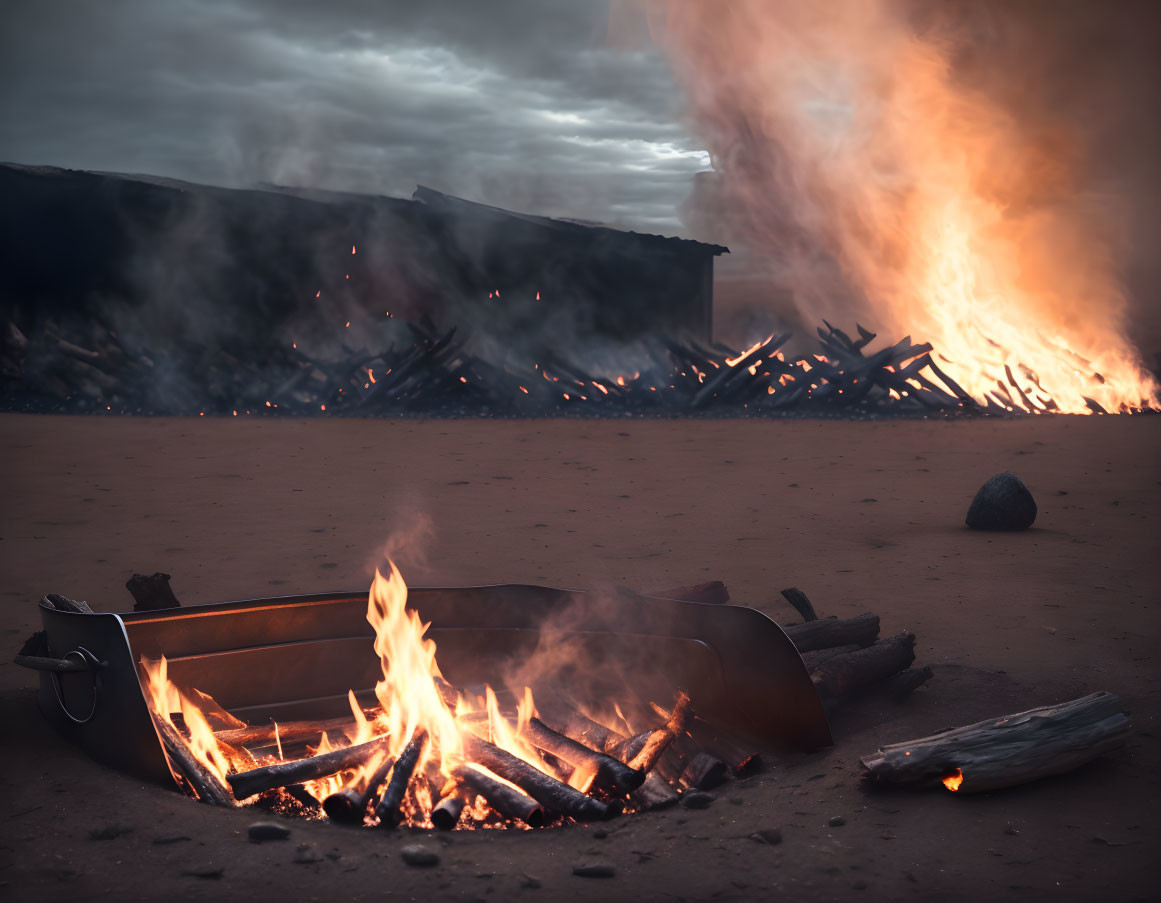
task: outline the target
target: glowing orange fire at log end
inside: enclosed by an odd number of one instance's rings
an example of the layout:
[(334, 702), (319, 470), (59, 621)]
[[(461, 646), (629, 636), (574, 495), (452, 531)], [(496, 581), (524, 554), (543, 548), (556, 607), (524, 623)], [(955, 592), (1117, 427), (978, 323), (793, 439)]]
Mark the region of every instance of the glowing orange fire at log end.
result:
[(963, 782), (963, 774), (961, 769), (957, 768), (953, 772), (942, 779), (943, 785), (949, 790), (954, 792), (958, 791)]

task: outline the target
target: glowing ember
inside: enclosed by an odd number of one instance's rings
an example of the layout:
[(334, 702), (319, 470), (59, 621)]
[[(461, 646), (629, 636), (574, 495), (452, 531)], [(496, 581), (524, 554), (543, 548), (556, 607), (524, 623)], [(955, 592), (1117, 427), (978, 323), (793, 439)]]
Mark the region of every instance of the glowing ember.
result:
[(961, 770), (957, 768), (950, 774), (942, 779), (943, 785), (949, 790), (954, 792), (958, 790), (963, 782), (963, 775)]

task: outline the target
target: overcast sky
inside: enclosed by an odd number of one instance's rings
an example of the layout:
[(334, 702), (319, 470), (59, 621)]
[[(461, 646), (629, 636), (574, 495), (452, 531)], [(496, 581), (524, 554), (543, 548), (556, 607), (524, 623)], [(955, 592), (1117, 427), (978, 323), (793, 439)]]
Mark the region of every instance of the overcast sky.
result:
[(261, 181), (408, 196), (418, 182), (475, 200), (535, 213), (583, 218), (671, 234), (682, 232), (675, 209), (690, 190), (693, 173), (709, 168), (709, 157), (681, 125), (681, 100), (663, 57), (643, 40), (610, 40), (608, 0), (436, 0), (3, 0), (0, 4), (0, 161), (153, 174), (237, 186)]

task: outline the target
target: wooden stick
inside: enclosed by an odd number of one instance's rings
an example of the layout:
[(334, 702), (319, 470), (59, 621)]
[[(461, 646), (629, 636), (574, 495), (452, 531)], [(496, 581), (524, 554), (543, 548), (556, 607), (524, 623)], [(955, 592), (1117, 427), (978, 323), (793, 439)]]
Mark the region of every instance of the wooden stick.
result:
[(434, 827), (443, 831), (450, 831), (456, 826), (468, 801), (466, 798), (467, 792), (461, 784), (453, 780), (449, 787), (445, 787), (442, 797), (432, 809), (431, 818)]
[(882, 640), (869, 647), (834, 657), (823, 663), (811, 676), (815, 686), (824, 701), (837, 701), (868, 685), (886, 678), (909, 667), (914, 660), (915, 634), (905, 633)]
[(359, 765), (377, 751), (386, 749), (388, 738), (383, 736), (364, 743), (339, 749), (312, 757), (269, 765), (232, 775), (227, 777), (236, 799), (243, 800), (260, 792), (289, 784), (325, 777)]
[(869, 613), (864, 613), (849, 619), (826, 618), (797, 625), (788, 626), (783, 629), (800, 653), (846, 644), (869, 645), (877, 639), (879, 632), (879, 616)]
[(165, 752), (170, 760), (196, 793), (198, 799), (211, 805), (233, 808), (236, 804), (227, 791), (213, 774), (195, 758), (191, 749), (175, 728), (168, 721), (154, 714), (153, 720), (161, 738)]
[(902, 701), (915, 690), (933, 677), (933, 672), (931, 666), (925, 666), (920, 668), (908, 668), (888, 678), (884, 683), (884, 690), (896, 701)]
[(367, 813), (369, 805), (386, 779), (394, 764), (394, 757), (388, 756), (372, 775), (365, 788), (361, 791), (351, 788), (342, 789), (324, 799), (322, 806), (328, 817), (338, 823), (355, 825), (362, 824)]
[(545, 820), (545, 812), (535, 799), (491, 777), (474, 767), (468, 766), (459, 766), (453, 772), (454, 777), (473, 792), (483, 797), (494, 810), (504, 818), (522, 821), (534, 828), (542, 827)]
[(814, 610), (812, 605), (806, 594), (796, 587), (790, 587), (780, 591), (782, 596), (788, 601), (803, 618), (804, 622), (818, 621), (818, 617)]
[(551, 729), (538, 718), (534, 717), (529, 720), (525, 732), (533, 744), (577, 768), (590, 772), (594, 775), (594, 785), (620, 793), (626, 793), (640, 786), (645, 778), (644, 773), (634, 770), (610, 755), (592, 750), (581, 743)]
[(678, 695), (677, 701), (667, 723), (663, 728), (653, 731), (640, 750), (628, 763), (630, 767), (647, 773), (651, 770), (661, 755), (676, 737), (684, 734), (692, 714), (689, 696), (683, 692)]
[[(350, 715), (318, 721), (291, 721), (278, 723), (278, 740), (285, 744), (319, 738), (323, 732), (356, 727)], [(236, 747), (267, 746), (276, 744), (274, 723), (268, 724), (226, 729), (215, 732), (215, 739)]]
[(419, 727), (414, 733), (394, 764), (388, 784), (375, 808), (374, 815), (383, 827), (394, 828), (403, 820), (400, 808), (405, 797), (411, 777), (428, 738), (427, 731)]
[(1102, 691), (1075, 700), (990, 719), (911, 741), (893, 744), (861, 759), (867, 778), (882, 783), (937, 787), (949, 779), (944, 785), (959, 792), (979, 792), (1013, 786), (1050, 775), (1065, 773), (1123, 744), (1131, 727), (1118, 696)]
[(650, 772), (642, 785), (630, 794), (630, 800), (636, 809), (640, 811), (665, 808), (676, 803), (680, 797), (662, 777), (655, 772)]
[(591, 798), (488, 742), (470, 733), (464, 736), (464, 751), (469, 758), (506, 780), (514, 784), (549, 810), (578, 820), (587, 821), (604, 819), (610, 814), (608, 805)]

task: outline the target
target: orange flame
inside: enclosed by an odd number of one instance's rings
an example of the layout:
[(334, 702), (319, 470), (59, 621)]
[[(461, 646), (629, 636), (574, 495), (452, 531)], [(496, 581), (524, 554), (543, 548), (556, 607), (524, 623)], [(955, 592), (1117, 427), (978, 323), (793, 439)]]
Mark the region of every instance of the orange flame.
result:
[(949, 790), (954, 792), (958, 791), (963, 781), (963, 775), (961, 769), (957, 768), (952, 773), (942, 779), (943, 785)]
[(737, 0), (726, 14), (712, 3), (661, 3), (651, 23), (655, 37), (666, 49), (712, 159), (717, 179), (707, 183), (714, 209), (724, 212), (731, 237), (776, 261), (796, 304), (807, 316), (851, 316), (851, 297), (868, 307), (857, 313), (880, 330), (912, 334), (950, 361), (945, 371), (976, 399), (984, 402), (1008, 369), (1034, 408), (1051, 398), (1063, 412), (1088, 413), (1086, 395), (1110, 411), (1158, 404), (1159, 389), (1126, 334), (1127, 300), (1120, 284), (1114, 212), (1081, 183), (1080, 142), (1068, 123), (1040, 110), (1018, 114), (970, 83), (958, 69), (955, 24), (937, 18), (922, 31), (905, 0), (834, 0), (822, 4), (787, 0)]

